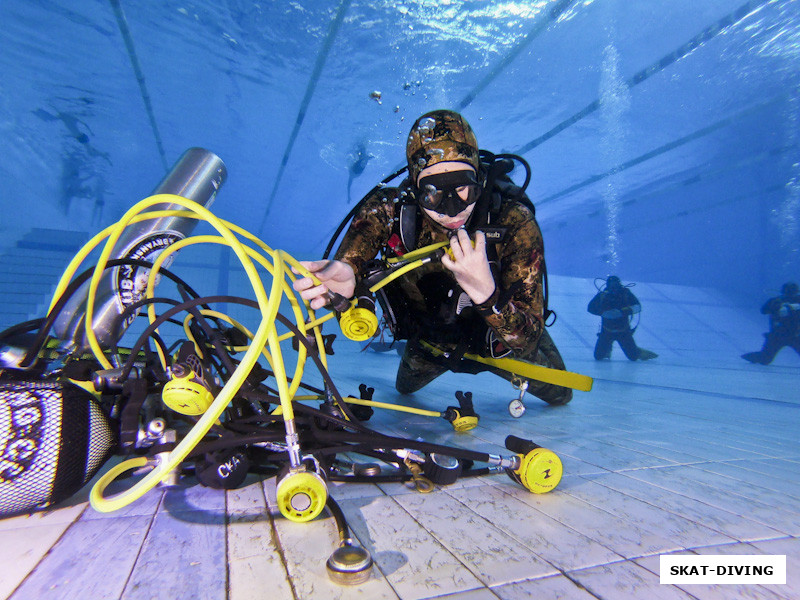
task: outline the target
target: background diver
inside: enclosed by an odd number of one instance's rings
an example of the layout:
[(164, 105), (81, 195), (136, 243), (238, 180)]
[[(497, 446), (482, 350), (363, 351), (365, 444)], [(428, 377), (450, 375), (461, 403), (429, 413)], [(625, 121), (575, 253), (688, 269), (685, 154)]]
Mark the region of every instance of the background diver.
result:
[(769, 316), (770, 331), (764, 334), (765, 340), (761, 351), (742, 354), (742, 358), (751, 362), (765, 365), (770, 364), (781, 349), (786, 346), (791, 347), (800, 355), (800, 291), (796, 282), (787, 282), (782, 287), (780, 296), (770, 298), (761, 308), (761, 313)]
[(594, 359), (599, 360), (609, 359), (614, 341), (618, 342), (626, 356), (630, 361), (654, 359), (659, 355), (654, 352), (638, 347), (632, 337), (636, 327), (631, 325), (632, 316), (641, 312), (640, 302), (627, 286), (623, 286), (618, 276), (612, 275), (606, 279), (605, 286), (593, 297), (588, 306), (588, 312), (601, 317), (601, 326), (594, 352)]
[(377, 186), (361, 202), (333, 260), (308, 261), (303, 263), (322, 283), (316, 286), (310, 277), (298, 278), (293, 285), (315, 310), (325, 306), (329, 290), (348, 298), (359, 295), (376, 255), (400, 256), (414, 249), (449, 240), (451, 254), (412, 270), (385, 287), (396, 320), (392, 329), (395, 339), (408, 339), (396, 377), (396, 389), (402, 394), (414, 393), (446, 371), (473, 372), (489, 369), (550, 404), (563, 405), (572, 399), (572, 389), (535, 380), (513, 380), (512, 373), (462, 359), (465, 352), (495, 357), (506, 356), (560, 370), (566, 367), (545, 326), (547, 312), (543, 240), (529, 199), (505, 176), (513, 167), (511, 160), (499, 177), (496, 157), (479, 149), (473, 130), (461, 115), (444, 109), (423, 114), (412, 126), (406, 148), (408, 176), (398, 187)]

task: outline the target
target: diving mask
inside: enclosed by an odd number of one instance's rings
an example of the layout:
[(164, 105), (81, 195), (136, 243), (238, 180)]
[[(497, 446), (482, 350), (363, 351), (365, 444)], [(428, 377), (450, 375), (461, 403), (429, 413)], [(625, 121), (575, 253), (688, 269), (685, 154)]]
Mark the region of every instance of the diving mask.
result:
[(457, 215), (479, 199), (482, 189), (475, 177), (475, 173), (470, 170), (459, 170), (442, 173), (437, 173), (420, 178), (417, 188), (417, 199), (421, 207), (452, 217)]

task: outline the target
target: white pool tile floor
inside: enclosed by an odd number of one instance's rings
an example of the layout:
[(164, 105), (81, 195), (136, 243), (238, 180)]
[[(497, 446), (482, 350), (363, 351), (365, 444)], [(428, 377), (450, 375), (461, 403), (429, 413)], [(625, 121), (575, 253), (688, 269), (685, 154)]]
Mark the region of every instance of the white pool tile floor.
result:
[[(560, 316), (551, 331), (570, 369), (594, 377), (592, 392), (577, 392), (568, 406), (551, 407), (529, 396), (525, 415), (515, 420), (506, 406), (516, 393), (509, 384), (489, 374), (443, 376), (413, 396), (403, 397), (393, 391), (394, 375), (399, 358), (396, 352), (361, 351), (360, 345), (338, 339), (330, 362), (332, 379), (343, 393), (354, 393), (361, 381), (377, 389), (374, 399), (436, 410), (455, 404), (455, 390), (471, 390), (481, 424), (470, 433), (456, 433), (445, 420), (380, 410), (367, 424), (378, 431), (508, 455), (503, 439), (510, 434), (527, 438), (559, 454), (566, 474), (557, 489), (547, 494), (532, 494), (502, 473), (464, 480), (423, 495), (402, 484), (331, 484), (329, 491), (344, 510), (355, 538), (371, 553), (375, 564), (369, 581), (357, 587), (343, 587), (328, 580), (325, 564), (337, 543), (336, 524), (327, 512), (308, 524), (290, 523), (275, 507), (275, 480), (251, 477), (242, 488), (226, 492), (204, 488), (189, 479), (176, 489), (156, 489), (118, 512), (101, 515), (87, 505), (88, 488), (49, 512), (0, 520), (0, 598), (14, 599), (303, 599), (600, 599), (798, 599), (800, 589), (800, 356), (785, 348), (771, 366), (750, 365), (739, 354), (760, 348), (766, 320), (755, 307), (740, 307), (716, 291), (641, 283), (633, 289), (644, 306), (636, 338), (640, 345), (660, 354), (654, 361), (630, 363), (616, 347), (610, 361), (594, 362), (592, 352), (598, 322), (584, 310), (594, 291), (591, 281), (553, 276), (551, 302)], [(786, 585), (660, 585), (660, 555), (786, 555)]]

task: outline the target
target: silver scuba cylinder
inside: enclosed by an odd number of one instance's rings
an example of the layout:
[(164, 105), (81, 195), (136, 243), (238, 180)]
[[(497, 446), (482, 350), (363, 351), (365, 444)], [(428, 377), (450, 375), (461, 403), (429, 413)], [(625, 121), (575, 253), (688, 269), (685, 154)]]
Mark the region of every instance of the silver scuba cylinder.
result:
[[(227, 176), (225, 165), (218, 156), (202, 148), (189, 148), (151, 194), (174, 194), (194, 201), (206, 207), (210, 206)], [(92, 328), (101, 347), (106, 348), (114, 341), (111, 337), (114, 323), (127, 307), (140, 299), (146, 287), (149, 269), (130, 265), (123, 265), (106, 270), (96, 292), (93, 314)], [(180, 217), (163, 217), (144, 221), (126, 227), (111, 255), (112, 259), (128, 258), (153, 262), (165, 248), (189, 235), (197, 223), (196, 219)], [(56, 337), (81, 349), (89, 347), (85, 337), (84, 322), (89, 285), (88, 280), (70, 299), (55, 322), (53, 332)], [(146, 212), (161, 210), (185, 210), (181, 205), (171, 203), (153, 205)], [(124, 331), (136, 316), (131, 315), (119, 331)]]

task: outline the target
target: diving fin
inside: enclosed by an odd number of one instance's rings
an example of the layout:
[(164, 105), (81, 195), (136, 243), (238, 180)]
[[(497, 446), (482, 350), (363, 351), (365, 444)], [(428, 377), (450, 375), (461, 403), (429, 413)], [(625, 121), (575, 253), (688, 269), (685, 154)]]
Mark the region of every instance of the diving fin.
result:
[(646, 360), (650, 360), (658, 357), (658, 354), (648, 350), (640, 348), (639, 353), (638, 360), (642, 361)]
[(466, 353), (464, 358), (501, 369), (523, 377), (577, 390), (589, 392), (592, 388), (593, 381), (591, 377), (568, 371), (550, 368), (513, 359), (505, 358), (494, 359)]
[[(592, 389), (593, 381), (591, 377), (568, 371), (546, 367), (508, 358), (491, 358), (469, 353), (464, 353), (463, 358), (489, 366), (495, 367), (526, 378), (587, 392)], [(422, 341), (423, 346), (437, 356), (442, 356), (443, 351), (429, 343)]]

